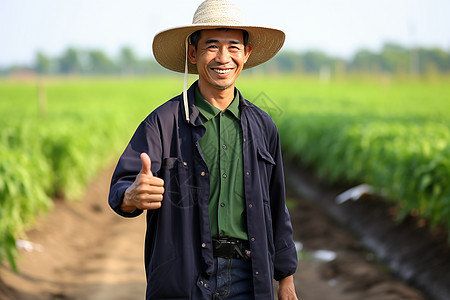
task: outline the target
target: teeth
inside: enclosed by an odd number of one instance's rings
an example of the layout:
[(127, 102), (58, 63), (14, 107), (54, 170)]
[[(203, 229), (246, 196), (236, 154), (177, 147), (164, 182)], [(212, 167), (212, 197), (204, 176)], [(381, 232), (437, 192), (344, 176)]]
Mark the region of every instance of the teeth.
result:
[(214, 71), (220, 74), (225, 74), (230, 72), (232, 70), (230, 69), (223, 70), (219, 69), (213, 69)]

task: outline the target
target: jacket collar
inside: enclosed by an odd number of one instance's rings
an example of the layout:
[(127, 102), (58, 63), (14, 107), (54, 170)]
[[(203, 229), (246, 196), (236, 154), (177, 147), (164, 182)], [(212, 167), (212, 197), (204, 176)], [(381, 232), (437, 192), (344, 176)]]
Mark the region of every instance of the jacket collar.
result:
[[(202, 123), (200, 116), (199, 118), (200, 113), (198, 109), (195, 105), (195, 90), (198, 85), (198, 81), (197, 79), (190, 87), (187, 92), (188, 101), (189, 113), (190, 123), (195, 126), (199, 126), (204, 124)], [(242, 111), (243, 108), (249, 106), (249, 104), (244, 98), (238, 89), (236, 88), (237, 92), (239, 96), (239, 109)], [(184, 112), (184, 104), (181, 97), (181, 102), (183, 110)], [(186, 120), (183, 121), (187, 122)]]

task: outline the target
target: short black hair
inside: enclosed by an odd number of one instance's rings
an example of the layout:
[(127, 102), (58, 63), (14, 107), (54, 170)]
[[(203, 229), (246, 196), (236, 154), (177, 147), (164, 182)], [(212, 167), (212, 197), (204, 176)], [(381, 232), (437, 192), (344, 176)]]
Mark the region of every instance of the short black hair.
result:
[[(201, 31), (203, 30), (197, 30), (189, 36), (189, 43), (193, 45), (194, 45), (195, 49), (197, 49), (198, 43), (201, 37)], [(241, 30), (243, 33), (243, 42), (244, 46), (247, 46), (249, 38), (249, 33), (245, 30), (241, 29), (237, 29), (237, 30)], [(219, 28), (216, 30), (229, 30), (233, 28), (231, 28)]]

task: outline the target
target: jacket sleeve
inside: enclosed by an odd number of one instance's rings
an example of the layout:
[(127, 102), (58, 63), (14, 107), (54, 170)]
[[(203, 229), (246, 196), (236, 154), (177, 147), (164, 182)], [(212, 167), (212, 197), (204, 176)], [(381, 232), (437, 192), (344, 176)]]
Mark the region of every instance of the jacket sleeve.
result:
[(141, 123), (134, 134), (120, 158), (112, 177), (108, 201), (111, 208), (120, 215), (126, 217), (134, 217), (139, 215), (143, 212), (139, 209), (132, 213), (123, 212), (120, 208), (126, 190), (134, 181), (141, 169), (141, 165), (140, 154), (145, 151), (149, 156), (151, 160), (151, 169), (153, 174), (156, 174), (155, 170), (159, 170), (161, 163), (161, 141), (157, 126), (152, 126), (148, 118)]
[(293, 231), (291, 222), (289, 212), (286, 206), (286, 199), (284, 173), (279, 134), (275, 126), (271, 141), (271, 150), (275, 163), (270, 180), (270, 189), (271, 207), (272, 221), (275, 251), (274, 264), (274, 279), (279, 280), (294, 274), (296, 272), (298, 260), (297, 259), (297, 253), (293, 239)]

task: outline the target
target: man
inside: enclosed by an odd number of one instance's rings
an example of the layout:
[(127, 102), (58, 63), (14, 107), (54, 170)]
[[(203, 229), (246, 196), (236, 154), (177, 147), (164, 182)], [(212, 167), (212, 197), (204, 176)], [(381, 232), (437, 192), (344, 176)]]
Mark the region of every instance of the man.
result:
[[(293, 281), (297, 260), (289, 214), (286, 207), (283, 172), (279, 138), (275, 125), (268, 115), (245, 99), (235, 87), (235, 81), (243, 69), (263, 63), (273, 57), (284, 43), (284, 33), (274, 29), (242, 25), (238, 9), (227, 1), (206, 0), (196, 10), (193, 24), (164, 31), (155, 36), (153, 50), (157, 61), (166, 68), (185, 73), (185, 87), (183, 93), (165, 103), (150, 114), (139, 126), (119, 161), (112, 179), (109, 200), (110, 205), (119, 215), (132, 218), (147, 210), (147, 229), (145, 247), (145, 263), (147, 279), (147, 299), (273, 299), (273, 279), (279, 280), (278, 299), (297, 299)], [(198, 80), (186, 91), (187, 73), (199, 74)]]

